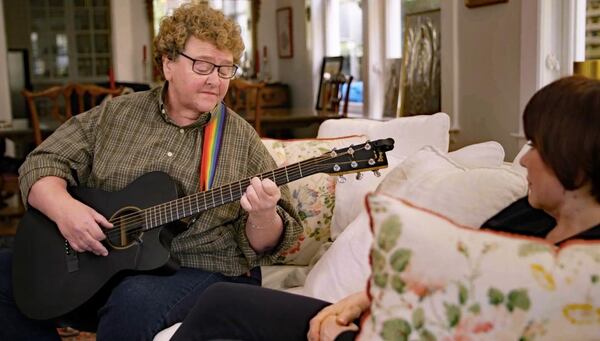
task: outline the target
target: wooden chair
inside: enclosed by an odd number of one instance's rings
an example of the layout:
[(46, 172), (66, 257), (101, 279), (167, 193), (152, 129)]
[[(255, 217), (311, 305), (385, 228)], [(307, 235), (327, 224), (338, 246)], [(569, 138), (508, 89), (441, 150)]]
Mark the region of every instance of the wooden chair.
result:
[[(27, 90), (23, 90), (23, 95), (26, 99), (30, 115), (34, 138), (35, 146), (40, 145), (43, 140), (41, 125), (41, 121), (55, 125), (62, 124), (72, 116), (71, 97), (74, 89), (72, 85), (67, 85), (63, 86), (56, 86), (37, 92), (31, 92)], [(48, 118), (52, 118), (55, 122), (48, 122)]]
[(74, 84), (74, 90), (77, 97), (78, 109), (77, 114), (81, 113), (94, 107), (99, 104), (101, 100), (102, 100), (108, 96), (112, 97), (116, 97), (124, 93), (124, 88), (120, 87), (115, 89), (107, 88), (93, 84)]
[(261, 124), (261, 90), (265, 87), (265, 83), (261, 82), (255, 82), (239, 79), (233, 79), (230, 83), (228, 92), (224, 99), (227, 106), (239, 114), (248, 118), (254, 116), (254, 127), (258, 134), (262, 137)]
[(324, 95), (323, 102), (323, 111), (329, 112), (337, 114), (340, 113), (340, 104), (342, 109), (341, 114), (342, 117), (347, 117), (350, 90), (350, 86), (353, 80), (353, 76), (340, 73), (332, 76), (330, 79), (325, 81), (323, 85), (325, 88), (323, 94)]

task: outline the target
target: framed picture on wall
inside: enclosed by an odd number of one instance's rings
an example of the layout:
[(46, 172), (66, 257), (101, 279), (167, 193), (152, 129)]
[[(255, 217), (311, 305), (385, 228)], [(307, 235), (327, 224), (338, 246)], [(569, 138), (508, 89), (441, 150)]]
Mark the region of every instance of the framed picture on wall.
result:
[(336, 75), (341, 72), (343, 64), (344, 56), (334, 56), (332, 57), (325, 57), (323, 58), (320, 76), (319, 90), (317, 96), (316, 106), (316, 110), (321, 110), (325, 108), (325, 103), (321, 103), (325, 100), (325, 96), (323, 93), (325, 89), (324, 83), (329, 80), (332, 76)]
[(441, 109), (441, 21), (440, 10), (434, 10), (406, 15), (404, 22), (404, 42), (401, 77), (400, 108), (400, 116), (420, 115), (438, 113)]
[(276, 12), (277, 38), (278, 56), (281, 58), (293, 58), (293, 42), (292, 19), (292, 7), (285, 7), (277, 10)]

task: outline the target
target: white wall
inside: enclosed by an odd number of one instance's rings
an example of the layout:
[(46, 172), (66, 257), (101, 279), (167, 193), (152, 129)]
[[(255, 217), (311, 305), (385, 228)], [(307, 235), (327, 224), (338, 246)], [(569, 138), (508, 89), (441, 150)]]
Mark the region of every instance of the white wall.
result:
[[(150, 37), (150, 24), (147, 18), (145, 4), (145, 0), (111, 0), (112, 42), (114, 74), (117, 81), (141, 83), (151, 81), (152, 59), (152, 52)], [(143, 47), (146, 46), (146, 64), (143, 63)]]
[[(261, 0), (260, 16), (258, 24), (258, 47), (262, 59), (263, 46), (267, 46), (267, 50), (272, 80), (282, 82), (289, 85), (291, 96), (291, 105), (300, 108), (313, 108), (313, 81), (311, 72), (313, 68), (311, 51), (307, 48), (307, 26), (305, 6), (304, 1), (296, 0)], [(277, 52), (276, 27), (276, 10), (283, 7), (292, 7), (293, 57), (288, 59), (279, 58)]]
[[(507, 160), (512, 160), (518, 151), (518, 141), (511, 135), (519, 130), (520, 112), (521, 10), (521, 1), (516, 1), (471, 9), (464, 6), (463, 1), (455, 0), (455, 19), (457, 23), (455, 54), (458, 58), (457, 95), (458, 104), (456, 106), (460, 120), (460, 130), (457, 136), (456, 145), (460, 146), (490, 140), (494, 140), (502, 144), (505, 150)], [(452, 90), (443, 87), (442, 92)], [(443, 17), (451, 13), (442, 13)]]

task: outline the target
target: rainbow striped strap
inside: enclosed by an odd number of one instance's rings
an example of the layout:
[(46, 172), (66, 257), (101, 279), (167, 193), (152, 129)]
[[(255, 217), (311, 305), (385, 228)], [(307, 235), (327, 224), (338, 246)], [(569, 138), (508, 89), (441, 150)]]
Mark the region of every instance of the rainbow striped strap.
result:
[(224, 103), (221, 103), (221, 109), (219, 113), (212, 116), (211, 119), (204, 129), (202, 148), (201, 162), (199, 171), (200, 175), (200, 191), (204, 191), (212, 188), (216, 170), (224, 129), (226, 118), (226, 107)]

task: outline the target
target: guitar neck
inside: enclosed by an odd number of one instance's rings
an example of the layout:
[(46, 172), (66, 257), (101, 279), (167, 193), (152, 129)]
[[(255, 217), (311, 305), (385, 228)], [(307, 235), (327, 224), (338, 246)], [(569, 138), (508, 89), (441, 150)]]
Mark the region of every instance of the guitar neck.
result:
[(211, 209), (225, 204), (240, 200), (246, 189), (250, 185), (250, 181), (253, 177), (257, 177), (261, 179), (270, 179), (278, 186), (324, 171), (322, 165), (318, 162), (326, 157), (321, 156), (289, 165), (248, 178), (216, 188), (190, 195), (158, 205), (147, 208), (143, 212), (145, 224), (144, 230), (149, 230)]

